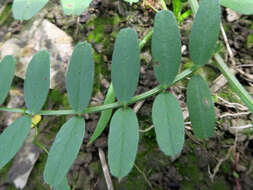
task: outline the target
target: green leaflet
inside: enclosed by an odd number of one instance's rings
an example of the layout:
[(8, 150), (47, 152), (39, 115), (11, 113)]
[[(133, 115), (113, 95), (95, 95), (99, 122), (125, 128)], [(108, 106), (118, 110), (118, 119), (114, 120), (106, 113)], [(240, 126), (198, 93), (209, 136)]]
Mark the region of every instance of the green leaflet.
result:
[(137, 87), (139, 76), (140, 62), (138, 40), (137, 34), (135, 30), (129, 28), (125, 28), (120, 31), (118, 35), (115, 43), (113, 55), (112, 59), (112, 63), (111, 74), (112, 82), (116, 97), (118, 98), (120, 102), (125, 103), (129, 102), (133, 95)]
[(14, 0), (12, 7), (13, 17), (18, 20), (27, 20), (31, 18), (37, 13), (45, 6), (48, 1), (49, 0)]
[(220, 0), (220, 4), (233, 10), (241, 14), (243, 14), (248, 15), (253, 14), (253, 1), (251, 0)]
[(192, 28), (192, 30), (190, 35), (189, 48), (190, 55), (194, 63), (201, 66), (205, 65), (213, 54), (215, 47), (217, 39), (218, 41), (220, 22), (221, 12), (218, 0), (201, 0), (200, 5), (195, 18)]
[(181, 61), (181, 46), (180, 35), (176, 20), (172, 12), (170, 11), (164, 10), (158, 12), (155, 17), (154, 32), (152, 39), (152, 54), (155, 63), (154, 68), (156, 77), (160, 84), (166, 86), (172, 83), (175, 78), (179, 68)]
[(80, 148), (82, 144), (85, 131), (85, 122), (83, 118), (75, 116), (65, 123), (57, 134), (54, 142), (50, 150), (46, 164), (44, 172), (44, 178), (45, 182), (54, 187), (60, 184), (64, 179), (69, 169), (73, 163), (77, 156)]
[(38, 51), (34, 56), (29, 64), (26, 74), (26, 77), (24, 83), (24, 96), (26, 105), (29, 111), (33, 113), (34, 114), (40, 111), (46, 100), (48, 94), (50, 82), (50, 66), (49, 53), (46, 51)]
[(31, 119), (30, 117), (26, 115), (18, 119), (7, 128), (0, 136), (0, 169), (12, 159), (21, 147), (23, 144), (26, 138), (29, 133), (31, 125)]
[(70, 190), (70, 188), (68, 184), (68, 180), (67, 177), (64, 177), (63, 181), (58, 185), (57, 185), (52, 189), (57, 190)]
[(129, 3), (130, 3), (131, 6), (133, 4), (131, 3), (136, 3), (140, 1), (138, 0), (123, 0)]
[(199, 138), (204, 139), (202, 138), (207, 138), (213, 136), (215, 123), (215, 115), (214, 106), (209, 88), (208, 87), (208, 86), (204, 80), (200, 75), (194, 75), (190, 80), (187, 87), (187, 104), (190, 118), (192, 125), (193, 130), (195, 135)]
[(0, 106), (4, 101), (5, 99), (8, 94), (14, 76), (16, 60), (12, 57), (14, 56), (5, 56), (1, 63), (0, 64)]
[(174, 13), (177, 19), (180, 18), (182, 9), (183, 7), (181, 0), (172, 0), (173, 9), (173, 13)]
[(66, 15), (72, 15), (76, 16), (79, 15), (84, 12), (85, 9), (89, 7), (89, 3), (90, 4), (92, 0), (61, 0), (61, 5), (62, 3), (63, 10)]
[(137, 152), (138, 147), (139, 135), (138, 129), (139, 129), (138, 125), (138, 121), (135, 113), (132, 109), (128, 108), (123, 109), (121, 108), (116, 111), (112, 118), (110, 125), (109, 137), (108, 142), (108, 159), (110, 170), (112, 174), (120, 179), (127, 175), (130, 171), (134, 164)]
[(68, 69), (66, 81), (66, 84), (69, 102), (73, 109), (80, 112), (84, 110), (87, 106), (89, 102), (91, 97), (93, 84), (94, 74), (94, 63), (92, 55), (92, 49), (90, 44), (86, 42), (82, 43), (78, 43), (74, 49), (70, 62)]
[(154, 123), (154, 125), (156, 136), (157, 141), (160, 148), (166, 155), (170, 156), (174, 156), (181, 152), (184, 142), (184, 120), (183, 115), (181, 109), (177, 100), (172, 94), (168, 93), (160, 93), (155, 99), (152, 110), (152, 119)]
[(50, 82), (50, 64), (49, 55), (47, 51), (38, 51), (33, 57), (30, 63), (29, 63), (25, 78), (24, 87), (25, 103), (29, 111), (33, 113), (34, 114), (40, 111), (46, 100), (48, 94)]
[[(95, 130), (88, 144), (89, 145), (95, 141), (93, 140), (95, 140), (100, 136), (107, 125), (111, 117), (112, 113), (112, 109), (110, 109), (108, 110), (102, 111), (102, 112), (97, 125)], [(104, 104), (109, 104), (114, 102), (115, 101), (115, 97), (113, 88), (112, 84), (111, 84), (108, 91), (106, 96), (105, 99)]]

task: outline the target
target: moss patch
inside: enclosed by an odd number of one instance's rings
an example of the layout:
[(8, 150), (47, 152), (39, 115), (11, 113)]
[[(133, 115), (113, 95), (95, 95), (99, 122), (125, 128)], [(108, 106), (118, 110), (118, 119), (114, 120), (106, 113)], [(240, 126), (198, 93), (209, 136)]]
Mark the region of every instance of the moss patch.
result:
[[(95, 79), (94, 83), (93, 94), (95, 94), (100, 90), (101, 84), (101, 77), (104, 76), (108, 77), (110, 74), (108, 71), (106, 64), (104, 61), (103, 56), (110, 58), (112, 55), (114, 44), (114, 40), (119, 30), (118, 25), (121, 19), (116, 13), (113, 17), (105, 16), (99, 17), (95, 17), (87, 22), (87, 26), (89, 30), (88, 36), (88, 40), (89, 42), (94, 44), (95, 42), (99, 48), (99, 50), (93, 52), (93, 56), (95, 61)], [(109, 28), (112, 32), (105, 30), (109, 30)]]

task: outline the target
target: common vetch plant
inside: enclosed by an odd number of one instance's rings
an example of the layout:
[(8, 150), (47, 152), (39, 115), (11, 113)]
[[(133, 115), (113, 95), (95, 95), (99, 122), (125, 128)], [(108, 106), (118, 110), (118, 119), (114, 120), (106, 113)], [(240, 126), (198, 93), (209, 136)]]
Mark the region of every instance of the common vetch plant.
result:
[[(101, 134), (110, 120), (110, 127), (108, 141), (108, 160), (111, 174), (120, 179), (127, 175), (131, 170), (134, 164), (138, 148), (139, 136), (139, 130), (138, 117), (129, 105), (154, 95), (156, 95), (152, 110), (152, 115), (158, 146), (167, 156), (175, 156), (180, 153), (183, 147), (185, 135), (183, 114), (176, 97), (166, 90), (184, 77), (191, 77), (187, 87), (187, 104), (194, 135), (201, 139), (210, 137), (214, 134), (215, 119), (214, 106), (208, 85), (202, 77), (194, 72), (208, 62), (214, 52), (219, 33), (219, 28), (221, 12), (218, 0), (202, 0), (193, 24), (189, 42), (190, 57), (194, 63), (193, 67), (184, 71), (177, 75), (181, 61), (181, 45), (180, 34), (176, 20), (172, 12), (167, 10), (160, 11), (156, 14), (152, 39), (152, 54), (154, 61), (154, 72), (160, 86), (136, 96), (133, 96), (138, 84), (140, 64), (140, 50), (143, 45), (138, 43), (138, 36), (135, 30), (128, 28), (122, 29), (117, 36), (113, 53), (111, 75), (112, 84), (109, 89), (103, 105), (92, 107), (88, 106), (91, 97), (94, 77), (94, 64), (91, 45), (86, 42), (78, 43), (75, 47), (68, 68), (66, 80), (66, 85), (68, 100), (73, 110), (41, 110), (47, 98), (50, 80), (50, 63), (49, 54), (46, 50), (37, 52), (29, 64), (24, 83), (25, 109), (15, 109), (0, 107), (1, 111), (18, 112), (24, 114), (7, 128), (0, 136), (0, 168), (4, 167), (13, 157), (23, 144), (30, 130), (33, 116), (37, 114), (42, 115), (74, 115), (59, 130), (50, 149), (44, 172), (44, 179), (46, 183), (56, 189), (67, 185), (66, 174), (76, 158), (83, 141), (85, 130), (85, 121), (81, 114), (103, 111), (96, 129), (90, 140), (89, 145)], [(14, 74), (15, 66), (15, 59), (11, 56), (5, 56), (0, 65), (0, 104), (2, 104), (8, 94)], [(111, 118), (113, 108), (117, 109)], [(114, 103), (116, 97), (118, 101)]]

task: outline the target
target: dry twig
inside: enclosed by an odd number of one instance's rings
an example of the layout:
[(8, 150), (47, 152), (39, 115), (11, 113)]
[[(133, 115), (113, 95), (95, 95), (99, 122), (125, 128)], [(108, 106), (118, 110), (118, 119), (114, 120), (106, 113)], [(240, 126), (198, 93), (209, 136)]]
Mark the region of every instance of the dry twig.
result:
[(143, 130), (139, 130), (139, 132), (144, 133), (149, 131), (154, 128), (154, 125), (152, 125), (148, 128)]
[(228, 39), (223, 26), (221, 22), (220, 26), (221, 32), (226, 46), (230, 59), (234, 67), (236, 64), (236, 62), (235, 62), (233, 53), (228, 41)]
[(104, 151), (100, 148), (98, 149), (99, 153), (99, 156), (101, 163), (103, 171), (105, 177), (108, 190), (114, 190), (114, 189), (111, 178), (109, 171), (108, 166), (106, 162)]
[(136, 114), (143, 105), (145, 101), (144, 99), (143, 101), (141, 101), (135, 104), (134, 108), (133, 109)]
[(253, 126), (252, 124), (248, 124), (248, 125), (241, 126), (237, 126), (231, 127), (229, 127), (233, 129), (240, 130), (250, 128), (252, 128)]
[[(230, 46), (228, 42), (228, 38), (227, 37), (223, 26), (221, 22), (220, 27), (221, 31), (226, 47), (231, 61), (233, 66), (237, 65), (236, 64), (234, 58), (233, 53)], [(227, 82), (226, 78), (222, 75), (221, 75), (214, 80), (214, 84), (211, 88), (212, 92), (216, 92), (224, 86), (225, 86)], [(231, 72), (234, 74), (236, 74), (236, 71), (233, 69), (231, 69)]]
[(219, 170), (220, 167), (223, 162), (229, 159), (229, 158), (232, 153), (233, 151), (234, 153), (234, 146), (231, 146), (228, 151), (225, 157), (220, 159), (219, 159), (218, 163), (213, 170), (213, 174), (210, 170), (209, 164), (208, 167), (208, 173), (211, 180), (213, 183), (214, 178)]
[(245, 115), (248, 115), (252, 113), (250, 112), (240, 112), (238, 113), (233, 114), (231, 113), (226, 113), (222, 115), (218, 116), (219, 118), (232, 117), (237, 117)]
[(245, 106), (238, 103), (230, 102), (221, 97), (217, 95), (215, 96), (224, 103), (226, 107), (238, 109), (242, 111), (248, 111), (248, 108)]

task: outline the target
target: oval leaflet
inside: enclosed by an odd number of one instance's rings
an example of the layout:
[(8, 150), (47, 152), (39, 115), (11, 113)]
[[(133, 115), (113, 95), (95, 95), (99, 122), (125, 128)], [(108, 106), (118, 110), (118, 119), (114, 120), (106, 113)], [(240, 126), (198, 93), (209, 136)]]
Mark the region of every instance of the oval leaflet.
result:
[(82, 144), (85, 131), (85, 122), (83, 118), (75, 116), (65, 123), (57, 134), (53, 144), (49, 152), (44, 172), (44, 179), (46, 183), (55, 187), (62, 183), (69, 169), (73, 163), (77, 156), (80, 148)]
[(92, 0), (61, 0), (61, 5), (62, 3), (63, 10), (66, 15), (71, 15), (75, 16), (79, 15), (84, 12), (85, 9), (88, 8)]
[(216, 43), (218, 39), (219, 33), (221, 14), (220, 6), (218, 0), (201, 0), (200, 3), (199, 8), (195, 17), (190, 36), (189, 45), (189, 51), (193, 62), (198, 65), (202, 66), (206, 64), (212, 55), (214, 51)]
[(129, 102), (133, 95), (136, 90), (138, 82), (139, 77), (140, 61), (140, 55), (138, 43), (138, 38), (137, 34), (135, 30), (128, 28), (120, 30), (115, 43), (112, 60), (111, 77), (114, 90), (116, 96), (120, 102), (125, 103)]
[(154, 63), (154, 68), (156, 77), (160, 84), (166, 86), (172, 83), (176, 76), (181, 62), (181, 45), (180, 34), (175, 17), (171, 11), (164, 10), (158, 12), (155, 17), (154, 32), (152, 38), (152, 55), (154, 59), (155, 65)]
[(92, 53), (92, 49), (90, 44), (86, 42), (82, 43), (80, 43), (75, 47), (71, 58), (70, 61), (67, 73), (66, 83), (68, 98), (69, 102), (73, 109), (80, 112), (84, 110), (87, 106), (89, 102), (91, 97), (94, 77), (94, 63)]
[(128, 108), (123, 109), (121, 108), (115, 112), (111, 120), (110, 124), (110, 128), (108, 140), (108, 160), (111, 174), (119, 178), (120, 179), (127, 175), (133, 167), (137, 152), (138, 146), (139, 136), (139, 132), (138, 121), (135, 113), (132, 109)]
[(25, 103), (29, 111), (35, 114), (40, 111), (46, 100), (48, 94), (50, 83), (50, 66), (49, 53), (46, 51), (38, 51), (33, 57), (28, 66), (24, 83), (24, 93)]
[(29, 116), (25, 115), (25, 116), (19, 118), (15, 121), (9, 126), (5, 130), (0, 136), (0, 169), (8, 163), (15, 155), (21, 147), (23, 144), (26, 138), (29, 133), (31, 125), (31, 119)]
[(12, 57), (14, 56), (5, 56), (1, 63), (0, 64), (0, 106), (3, 103), (8, 94), (14, 76), (16, 60)]
[(13, 3), (12, 7), (13, 17), (18, 20), (27, 20), (31, 18), (36, 14), (47, 4), (48, 0), (14, 0)]
[(215, 117), (214, 106), (209, 88), (208, 87), (208, 86), (204, 80), (200, 75), (194, 75), (190, 80), (187, 87), (187, 104), (189, 112), (189, 114), (195, 136), (196, 136), (201, 139), (206, 138), (213, 136), (215, 123)]
[(243, 14), (248, 15), (253, 14), (253, 1), (251, 0), (220, 0), (220, 4), (233, 10), (241, 14)]
[(184, 130), (184, 120), (183, 115), (181, 109), (177, 100), (172, 94), (168, 93), (160, 93), (155, 99), (152, 110), (152, 119), (154, 123), (154, 127), (158, 144), (160, 148), (166, 155), (170, 156), (174, 156), (181, 152), (182, 148), (183, 148), (185, 131)]

